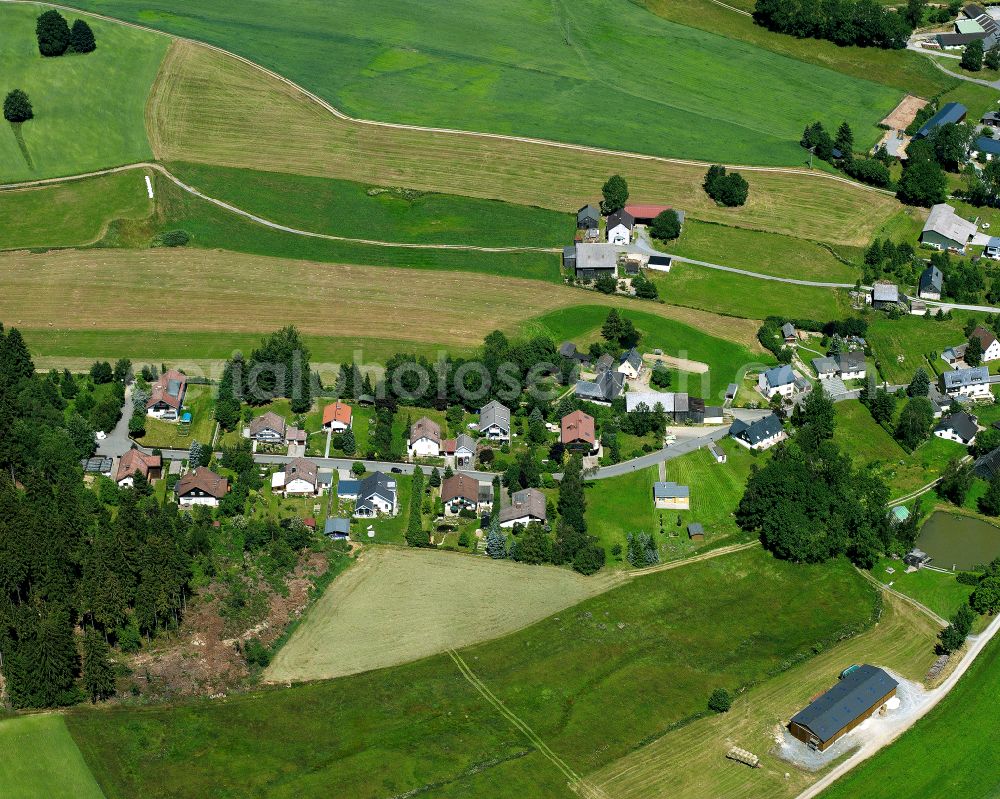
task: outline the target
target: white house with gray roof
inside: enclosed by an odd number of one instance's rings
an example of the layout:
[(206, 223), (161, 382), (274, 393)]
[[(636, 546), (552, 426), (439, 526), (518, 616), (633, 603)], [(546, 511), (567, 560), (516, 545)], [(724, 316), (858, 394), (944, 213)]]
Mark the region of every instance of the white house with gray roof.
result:
[(795, 378), (791, 366), (784, 364), (764, 371), (758, 378), (758, 390), (769, 400), (777, 395), (788, 398), (794, 394), (795, 388)]
[(933, 205), (923, 228), (920, 239), (921, 243), (940, 250), (950, 250), (962, 254), (977, 232), (976, 224), (959, 216), (953, 207), (945, 203)]
[(574, 389), (574, 394), (581, 399), (595, 403), (608, 405), (621, 394), (624, 386), (624, 375), (616, 370), (609, 369), (599, 373), (595, 381), (578, 381)]
[(932, 431), (936, 437), (954, 441), (966, 445), (971, 445), (974, 441), (979, 430), (977, 418), (964, 411), (960, 411), (941, 419)]
[(941, 382), (943, 391), (949, 398), (957, 398), (964, 397), (975, 400), (992, 400), (991, 384), (989, 372), (987, 367), (980, 366), (973, 368), (961, 368), (941, 374)]
[(354, 517), (365, 518), (371, 518), (381, 515), (396, 515), (398, 509), (396, 480), (380, 472), (375, 472), (360, 481), (357, 487), (357, 500), (354, 512)]
[(659, 509), (686, 510), (690, 508), (690, 490), (689, 486), (679, 484), (672, 482), (655, 482), (653, 488), (654, 508)]
[(618, 371), (624, 375), (627, 379), (636, 379), (639, 375), (642, 369), (643, 363), (642, 356), (635, 347), (630, 350), (622, 353), (619, 359)]
[(880, 281), (873, 284), (870, 296), (870, 303), (874, 309), (883, 309), (897, 304), (900, 300), (898, 285), (884, 281)]
[(730, 427), (729, 434), (736, 442), (749, 449), (758, 450), (765, 450), (787, 438), (782, 423), (775, 414), (770, 414), (750, 423), (737, 419)]
[(493, 441), (510, 441), (510, 409), (494, 399), (480, 410), (479, 421), (479, 431), (481, 435)]
[(918, 296), (923, 299), (927, 299), (939, 301), (941, 297), (943, 285), (943, 276), (940, 270), (936, 267), (932, 265), (928, 265), (923, 271), (920, 276), (918, 286)]

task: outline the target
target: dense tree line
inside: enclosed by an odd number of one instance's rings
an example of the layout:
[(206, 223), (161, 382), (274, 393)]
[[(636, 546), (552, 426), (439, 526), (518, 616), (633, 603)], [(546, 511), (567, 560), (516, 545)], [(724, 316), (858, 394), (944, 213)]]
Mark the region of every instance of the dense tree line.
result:
[(87, 695), (98, 699), (114, 690), (105, 644), (153, 636), (159, 630), (176, 625), (186, 599), (192, 552), (192, 521), (172, 506), (162, 509), (149, 496), (149, 485), (137, 479), (135, 488), (116, 492), (117, 510), (114, 516), (82, 482), (78, 459), (94, 445), (90, 430), (86, 439), (75, 431), (74, 413), (79, 417), (81, 393), (74, 398), (75, 411), (67, 415), (68, 400), (61, 387), (76, 383), (56, 374), (38, 376), (19, 332), (0, 329), (0, 467), (0, 652), (10, 700), (17, 707), (37, 707), (70, 704)]
[(759, 534), (762, 544), (778, 558), (816, 563), (845, 553), (857, 565), (870, 568), (882, 553), (888, 551), (892, 541), (887, 505), (889, 491), (884, 482), (873, 471), (854, 469), (849, 456), (843, 454), (832, 440), (834, 431), (834, 412), (832, 400), (821, 389), (817, 389), (802, 403), (801, 426), (793, 440), (778, 446), (774, 455), (763, 468), (754, 466), (735, 517), (742, 529)]
[(769, 30), (802, 38), (826, 39), (842, 46), (852, 45), (890, 49), (904, 49), (913, 27), (906, 16), (873, 0), (756, 0), (753, 16), (755, 22)]

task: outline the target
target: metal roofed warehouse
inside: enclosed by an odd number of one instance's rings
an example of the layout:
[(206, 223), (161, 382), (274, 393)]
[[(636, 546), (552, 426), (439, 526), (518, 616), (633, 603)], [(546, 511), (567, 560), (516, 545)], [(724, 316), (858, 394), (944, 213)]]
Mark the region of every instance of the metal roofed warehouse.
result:
[(846, 675), (834, 686), (792, 717), (788, 727), (791, 734), (811, 747), (822, 751), (870, 717), (896, 693), (898, 682), (882, 669), (866, 664), (858, 667)]

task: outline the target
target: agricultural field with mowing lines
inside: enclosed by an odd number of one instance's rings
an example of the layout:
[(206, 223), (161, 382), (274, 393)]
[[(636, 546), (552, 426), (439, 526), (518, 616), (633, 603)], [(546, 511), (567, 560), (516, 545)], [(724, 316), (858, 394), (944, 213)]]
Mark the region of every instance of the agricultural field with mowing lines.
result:
[(496, 562), (483, 558), (445, 552), (384, 547), (364, 552), (350, 572), (337, 580), (313, 607), (265, 672), (264, 680), (275, 683), (332, 678), (403, 663), (504, 635), (610, 588), (614, 579), (606, 572), (588, 578), (566, 569), (531, 566), (510, 561)]
[(560, 247), (572, 239), (575, 229), (575, 217), (547, 209), (526, 207), (498, 201), (381, 187), (349, 181), (171, 162), (167, 167), (180, 179), (204, 193), (274, 222), (310, 231), (349, 237), (393, 242), (446, 243), (492, 247)]
[[(845, 561), (812, 566), (780, 562), (757, 548), (668, 571), (643, 575), (510, 636), (462, 650), (459, 656), (494, 695), (576, 773), (589, 773), (621, 757), (637, 745), (703, 713), (707, 697), (715, 687), (739, 688), (781, 673), (793, 663), (866, 626), (873, 611), (873, 590)], [(181, 797), (254, 795), (291, 798), (321, 791), (329, 795), (388, 796), (426, 788), (438, 796), (553, 797), (569, 797), (565, 776), (461, 677), (451, 657), (443, 654), (409, 664), (343, 678), (217, 700), (69, 713), (67, 723), (108, 796)]]
[(781, 233), (841, 245), (865, 246), (875, 230), (901, 208), (893, 197), (822, 177), (774, 172), (748, 173), (752, 188), (747, 206), (737, 209), (720, 208), (705, 195), (701, 185), (706, 167), (575, 150), (542, 144), (360, 124), (341, 120), (299, 91), (231, 57), (190, 43), (176, 41), (165, 59), (147, 110), (147, 125), (156, 157), (166, 162), (183, 161), (340, 179), (362, 183), (502, 200), (569, 212), (599, 198), (602, 184), (610, 174), (620, 173), (628, 180), (633, 200), (673, 204), (697, 219)]
[(0, 129), (0, 182), (12, 182), (74, 174), (148, 159), (153, 155), (144, 129), (144, 112), (147, 96), (169, 44), (170, 38), (108, 22), (91, 21), (98, 48), (90, 54), (45, 58), (40, 55), (35, 35), (35, 21), (45, 6), (2, 3), (0, 7), (0, 25), (4, 32), (4, 45), (0, 52), (0, 73), (3, 77), (3, 94), (17, 86), (30, 96), (35, 118), (16, 127), (5, 121)]
[(823, 799), (843, 799), (876, 794), (882, 799), (920, 799), (933, 794), (962, 799), (995, 796), (1000, 789), (1000, 757), (993, 736), (985, 731), (995, 729), (996, 698), (1000, 693), (1000, 640), (994, 638), (973, 663), (949, 695), (923, 719), (890, 746), (857, 767), (821, 795)]
[(114, 219), (145, 219), (152, 212), (153, 202), (149, 200), (141, 171), (137, 170), (98, 177), (87, 181), (76, 181), (50, 186), (0, 192), (0, 249), (9, 249), (76, 246), (89, 244), (102, 238)]
[(87, 766), (67, 728), (63, 716), (55, 714), (45, 714), (4, 719), (0, 719), (0, 793), (7, 799), (37, 799), (42, 796), (57, 799), (104, 799), (104, 795)]
[[(758, 47), (670, 22), (622, 0), (610, 5), (590, 0), (570, 4), (540, 0), (514, 0), (456, 5), (439, 0), (413, 7), (377, 0), (360, 16), (346, 0), (298, 2), (292, 15), (281, 1), (258, 3), (252, 23), (233, 0), (215, 3), (208, 9), (192, 0), (121, 0), (90, 2), (83, 6), (213, 44), (263, 64), (321, 96), (351, 116), (403, 123), (514, 134), (664, 155), (737, 163), (800, 164), (804, 159), (797, 142), (819, 95), (831, 115), (851, 121), (863, 147), (876, 141), (875, 123), (899, 101), (899, 90), (777, 55)], [(605, 112), (622, 103), (629, 108), (624, 116)], [(717, 126), (726, 126), (726, 136), (703, 135)], [(334, 36), (316, 36), (317, 31), (337, 31)], [(511, 19), (525, 19), (525, 25), (509, 25)], [(373, 29), (370, 18), (381, 20)]]
[[(772, 754), (775, 731), (814, 696), (830, 687), (846, 664), (868, 662), (887, 667), (913, 680), (922, 680), (934, 658), (933, 646), (938, 628), (926, 615), (890, 595), (884, 595), (884, 606), (877, 625), (859, 636), (843, 641), (736, 697), (729, 713), (700, 719), (668, 733), (587, 777), (588, 781), (616, 799), (649, 799), (666, 795), (680, 799), (700, 799), (709, 796), (731, 799), (760, 799), (764, 797), (795, 797), (819, 776), (799, 769)], [(747, 748), (762, 758), (762, 768), (753, 770), (724, 758), (732, 745)], [(882, 771), (878, 785), (895, 780), (896, 771), (890, 779)], [(872, 794), (882, 796), (879, 788)], [(864, 796), (860, 793), (843, 796)]]
[(749, 270), (758, 273), (818, 282), (853, 283), (861, 276), (863, 248), (847, 247), (833, 247), (804, 239), (691, 220), (685, 223), (681, 236), (676, 241), (664, 243), (661, 248), (674, 254), (721, 265)]

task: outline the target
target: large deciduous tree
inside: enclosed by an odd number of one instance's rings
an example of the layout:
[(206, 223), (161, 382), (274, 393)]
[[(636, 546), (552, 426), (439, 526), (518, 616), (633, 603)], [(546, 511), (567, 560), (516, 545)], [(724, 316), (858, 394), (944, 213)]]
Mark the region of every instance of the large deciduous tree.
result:
[(3, 108), (4, 117), (8, 122), (15, 123), (21, 123), (30, 120), (34, 117), (33, 108), (27, 94), (22, 89), (14, 89), (7, 94), (4, 101)]
[(70, 29), (64, 17), (54, 8), (41, 14), (36, 20), (36, 35), (39, 51), (44, 57), (54, 57), (63, 55), (69, 47), (71, 39)]

